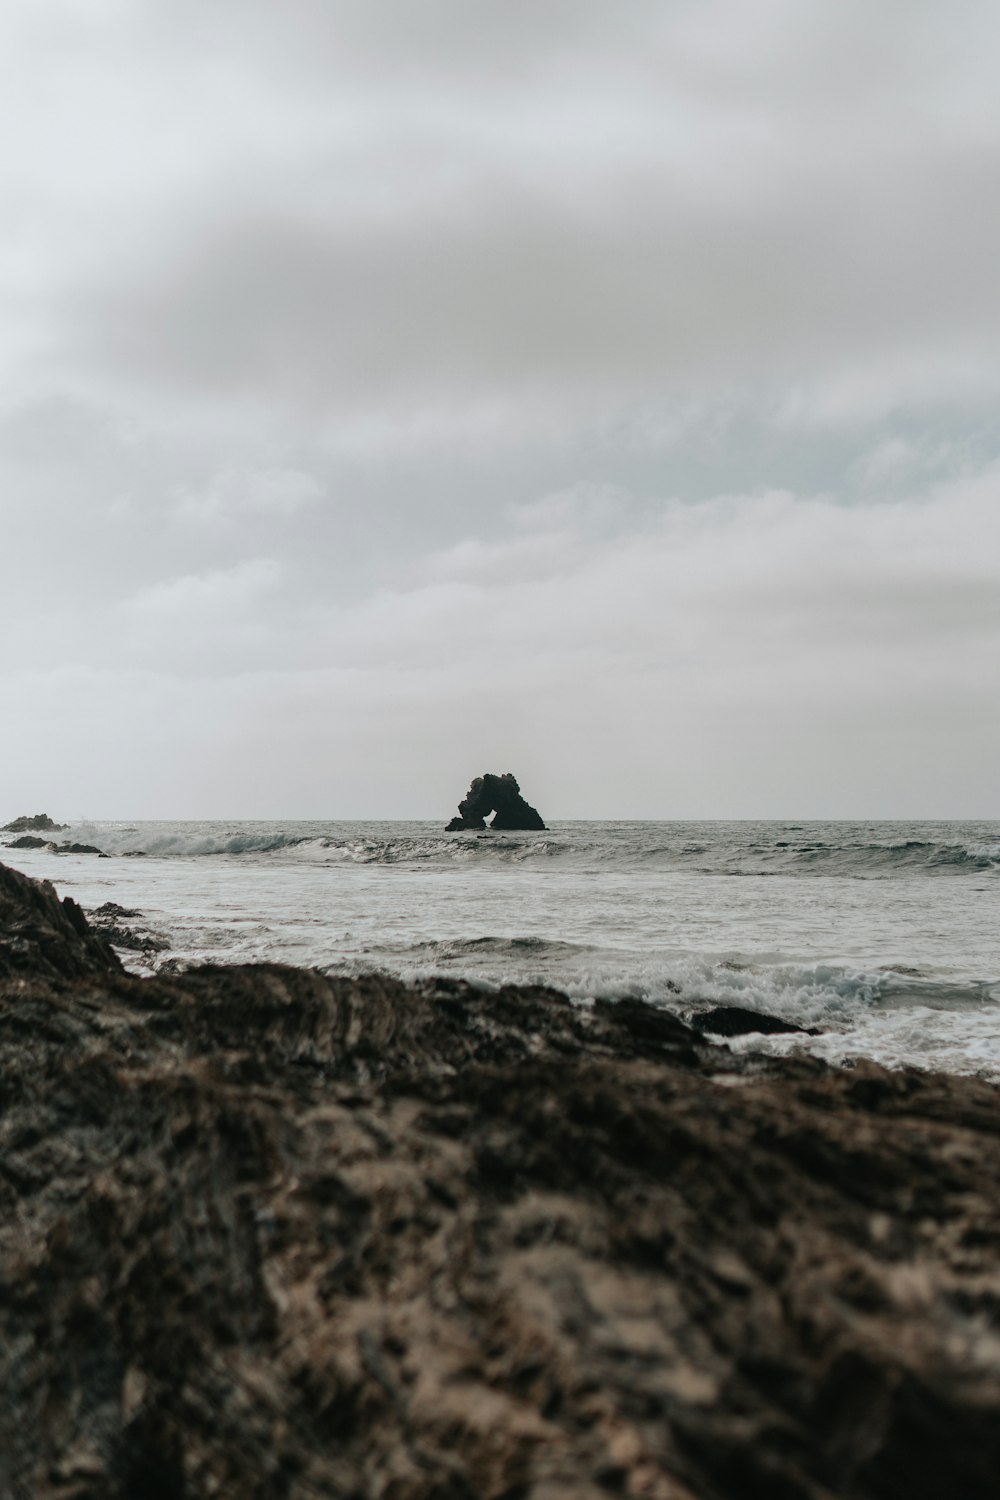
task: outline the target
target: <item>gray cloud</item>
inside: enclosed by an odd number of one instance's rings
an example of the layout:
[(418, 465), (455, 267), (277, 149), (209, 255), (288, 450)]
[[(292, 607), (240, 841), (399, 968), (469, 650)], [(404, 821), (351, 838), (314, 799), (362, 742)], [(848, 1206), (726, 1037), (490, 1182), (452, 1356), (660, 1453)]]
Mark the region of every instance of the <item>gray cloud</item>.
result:
[[(77, 744), (73, 788), (90, 811), (206, 812), (221, 787), (247, 812), (294, 810), (260, 787), (288, 765), (304, 815), (319, 808), (331, 764), (344, 797), (331, 812), (434, 811), (376, 805), (400, 743), (436, 797), (442, 723), (457, 727), (447, 796), (479, 760), (515, 763), (537, 785), (557, 776), (576, 800), (555, 812), (708, 813), (810, 811), (959, 811), (940, 715), (955, 723), (968, 811), (989, 811), (996, 749), (1000, 322), (993, 284), (1000, 251), (1000, 118), (993, 75), (1000, 19), (984, 2), (863, 6), (855, 0), (645, 3), (304, 0), (126, 5), (123, 0), (37, 0), (0, 20), (0, 82), (11, 127), (0, 141), (0, 578), (0, 689), (25, 732), (2, 750), (2, 783), (40, 806), (59, 773), (50, 739)], [(637, 806), (594, 806), (610, 765), (626, 768)], [(884, 756), (906, 762), (896, 780), (874, 765), (860, 723)], [(165, 719), (160, 741), (134, 724), (133, 705)], [(236, 779), (221, 768), (240, 744)]]
[(104, 290), (86, 307), (88, 352), (134, 376), (192, 389), (217, 387), (357, 410), (520, 393), (597, 391), (603, 399), (633, 396), (654, 381), (673, 394), (762, 377), (773, 387), (864, 368), (874, 358), (890, 380), (920, 379), (941, 354), (993, 379), (1000, 323), (989, 289), (1000, 247), (1000, 212), (990, 191), (1000, 157), (992, 152), (971, 163), (939, 161), (909, 183), (814, 180), (793, 172), (780, 211), (758, 203), (716, 207), (662, 176), (596, 185), (599, 218), (505, 182), (396, 221), (325, 226), (249, 217), (224, 224), (133, 285)]

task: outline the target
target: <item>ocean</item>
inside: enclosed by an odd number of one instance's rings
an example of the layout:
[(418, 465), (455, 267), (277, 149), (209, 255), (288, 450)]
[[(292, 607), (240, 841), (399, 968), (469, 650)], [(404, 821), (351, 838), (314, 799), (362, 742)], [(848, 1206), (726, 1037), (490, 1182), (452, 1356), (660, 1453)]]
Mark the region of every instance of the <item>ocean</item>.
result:
[(278, 961), (349, 974), (375, 969), (410, 979), (445, 973), (491, 987), (509, 982), (550, 984), (584, 1004), (596, 997), (640, 997), (684, 1016), (717, 1005), (740, 1005), (818, 1030), (819, 1035), (749, 1035), (729, 1045), (781, 1054), (804, 1049), (840, 1064), (865, 1056), (889, 1066), (911, 1064), (1000, 1079), (1000, 822), (556, 822), (546, 833), (444, 833), (440, 822), (77, 822), (51, 839), (95, 845), (112, 857), (0, 848), (0, 860), (55, 885), (89, 910), (111, 901), (144, 914), (135, 925), (161, 935), (167, 946), (158, 951), (121, 950), (122, 961), (137, 974), (201, 962)]

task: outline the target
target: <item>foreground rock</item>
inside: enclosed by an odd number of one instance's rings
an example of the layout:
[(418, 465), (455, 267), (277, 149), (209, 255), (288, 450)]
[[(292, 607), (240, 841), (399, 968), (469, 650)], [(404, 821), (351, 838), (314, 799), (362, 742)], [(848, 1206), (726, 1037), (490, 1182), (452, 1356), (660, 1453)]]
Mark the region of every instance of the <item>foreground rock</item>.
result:
[[(12, 992), (17, 993), (24, 984), (37, 985), (40, 981), (75, 979), (118, 972), (121, 966), (108, 941), (91, 930), (80, 907), (69, 897), (60, 900), (50, 882), (38, 882), (0, 863), (0, 997)], [(4, 1018), (9, 1020), (9, 1003), (5, 1001)]]
[(62, 825), (55, 822), (45, 813), (34, 815), (22, 815), (0, 828), (1, 832), (21, 833), (63, 831), (69, 825)]
[(1000, 1457), (1000, 1096), (984, 1084), (937, 1075), (831, 1070), (816, 1060), (737, 1059), (670, 1016), (634, 1002), (581, 1009), (541, 988), (482, 993), (444, 979), (414, 990), (378, 976), (343, 981), (282, 967), (202, 968), (172, 979), (133, 979), (52, 888), (0, 871), (0, 956), (18, 942), (22, 963), (0, 968), (0, 1389), (0, 1493), (49, 1500), (204, 1496), (574, 1500), (614, 1494), (665, 1500), (995, 1497)]
[(474, 779), (466, 796), (459, 804), (459, 816), (451, 820), (444, 831), (449, 832), (486, 829), (486, 817), (494, 814), (489, 827), (499, 830), (545, 830), (545, 825), (537, 810), (526, 802), (521, 795), (519, 785), (511, 772), (500, 775), (488, 773)]

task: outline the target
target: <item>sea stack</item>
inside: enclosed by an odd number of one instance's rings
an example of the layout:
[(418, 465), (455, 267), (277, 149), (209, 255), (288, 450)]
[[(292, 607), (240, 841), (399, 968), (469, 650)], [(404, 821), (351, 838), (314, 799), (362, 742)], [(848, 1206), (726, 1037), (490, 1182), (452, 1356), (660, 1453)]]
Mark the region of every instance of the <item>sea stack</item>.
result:
[(545, 830), (546, 826), (537, 810), (521, 797), (519, 784), (511, 772), (500, 775), (490, 773), (474, 778), (465, 797), (459, 804), (459, 816), (453, 818), (446, 828), (447, 832), (482, 830), (487, 827), (486, 818), (493, 812), (490, 828), (498, 830)]

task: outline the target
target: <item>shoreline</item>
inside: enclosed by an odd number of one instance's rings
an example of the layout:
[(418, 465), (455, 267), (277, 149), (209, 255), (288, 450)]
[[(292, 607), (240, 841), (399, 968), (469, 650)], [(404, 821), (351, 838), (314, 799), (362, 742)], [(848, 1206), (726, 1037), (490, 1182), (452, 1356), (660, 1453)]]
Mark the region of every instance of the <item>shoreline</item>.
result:
[(140, 1494), (506, 1496), (800, 1497), (994, 1495), (1000, 1454), (1000, 1090), (968, 1077), (734, 1052), (638, 1000), (580, 1008), (541, 986), (509, 986), (491, 994), (445, 977), (411, 987), (379, 975), (340, 979), (276, 964), (196, 968), (174, 976), (132, 977), (73, 902), (0, 865), (0, 1164), (7, 1211), (0, 1226), (0, 1367), (7, 1399), (0, 1417), (0, 1474), (8, 1492), (86, 1500)]
[[(829, 827), (772, 828), (763, 857), (757, 831), (751, 839), (664, 837), (656, 830), (582, 825), (575, 834), (448, 836), (419, 825), (308, 825), (304, 844), (298, 831), (271, 825), (188, 825), (150, 837), (150, 827), (130, 827), (125, 855), (144, 847), (149, 857), (99, 860), (94, 856), (26, 851), (11, 861), (27, 874), (59, 881), (92, 913), (113, 904), (143, 912), (149, 944), (118, 950), (131, 971), (146, 974), (202, 963), (285, 962), (352, 976), (377, 969), (411, 983), (443, 972), (494, 988), (501, 984), (546, 983), (587, 1004), (592, 997), (647, 999), (697, 1026), (704, 1009), (741, 1007), (804, 1029), (748, 1038), (744, 1044), (779, 1055), (805, 1049), (835, 1065), (866, 1056), (890, 1067), (916, 1066), (1000, 1081), (1000, 951), (995, 920), (995, 874), (974, 873), (980, 860), (1000, 856), (1000, 826), (988, 846), (975, 842), (985, 829), (949, 827), (945, 841), (927, 844), (927, 827), (853, 829), (838, 846)], [(828, 878), (819, 871), (829, 856), (857, 871), (871, 859), (894, 872), (891, 879)], [(122, 840), (107, 827), (73, 827), (63, 836), (122, 852)], [(769, 860), (778, 864), (767, 879), (723, 879), (721, 872), (764, 875)], [(927, 901), (933, 901), (937, 920), (926, 924)], [(779, 873), (791, 858), (798, 874)]]

